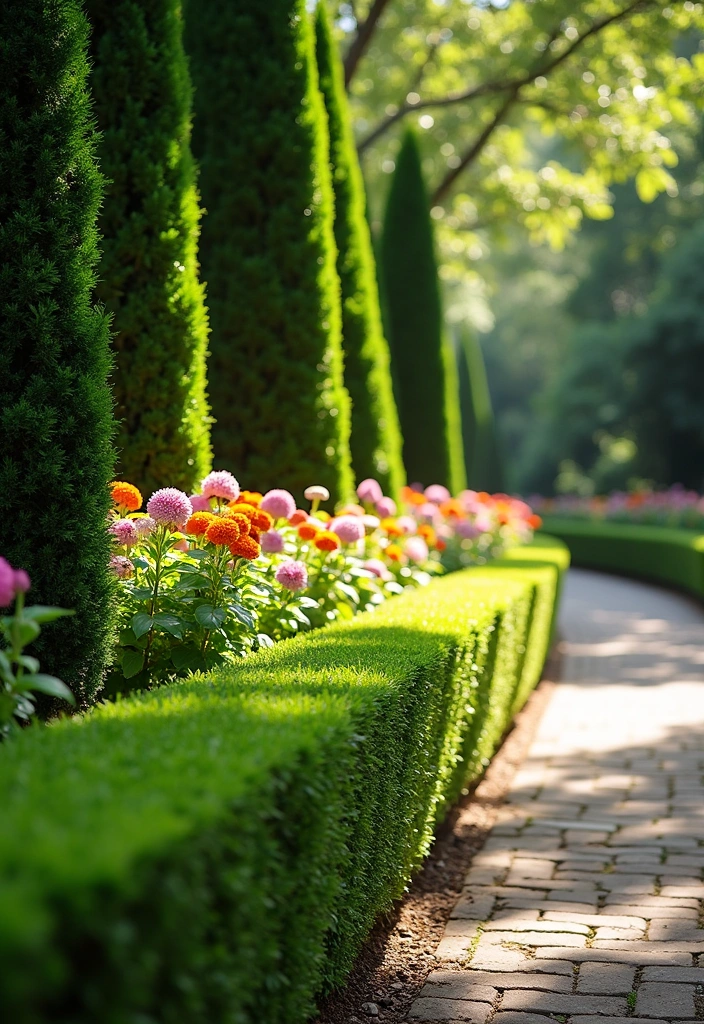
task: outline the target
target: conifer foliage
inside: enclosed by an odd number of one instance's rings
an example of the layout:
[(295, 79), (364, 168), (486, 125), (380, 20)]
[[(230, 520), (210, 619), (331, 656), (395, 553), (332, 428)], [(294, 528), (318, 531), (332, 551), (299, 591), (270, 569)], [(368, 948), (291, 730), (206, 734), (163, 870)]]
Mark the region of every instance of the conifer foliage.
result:
[(91, 302), (98, 253), (96, 221), (103, 183), (96, 164), (92, 114), (87, 89), (87, 25), (78, 0), (5, 0), (0, 6), (0, 377), (2, 398), (0, 402), (0, 553), (14, 565), (26, 568), (32, 580), (31, 603), (56, 605), (76, 610), (76, 616), (51, 623), (30, 651), (41, 660), (43, 670), (64, 679), (84, 702), (99, 689), (110, 636), (111, 587), (108, 572), (109, 546), (105, 525), (109, 502), (107, 484), (113, 469), (111, 400), (106, 380), (110, 363), (107, 319)]
[(467, 324), (457, 327), (457, 358), (459, 378), (459, 390), (467, 484), (473, 489), (493, 492), (500, 491), (503, 486), (502, 466), (499, 456), (494, 416), (484, 360), (479, 339)]
[(189, 0), (186, 39), (195, 83), (194, 151), (201, 165), (200, 185), (207, 216), (204, 221), (201, 254), (211, 319), (210, 395), (216, 422), (213, 433), (215, 464), (234, 470), (239, 478), (261, 487), (283, 486), (298, 493), (309, 483), (321, 483), (337, 496), (348, 496), (352, 487), (349, 445), (350, 419), (349, 397), (344, 387), (340, 330), (340, 297), (333, 229), (333, 201), (325, 110), (318, 86), (313, 29), (304, 0)]
[(87, 0), (87, 10), (91, 21), (93, 72), (90, 80), (101, 137), (99, 152), (101, 167), (108, 180), (99, 225), (103, 237), (98, 294), (112, 313), (116, 362), (113, 378), (119, 431), (117, 439), (119, 475), (148, 493), (167, 484), (189, 490), (210, 469), (209, 412), (205, 395), (207, 325), (203, 288), (198, 279), (197, 250), (200, 212), (190, 145), (191, 85), (182, 38), (181, 0)]
[(354, 472), (358, 479), (377, 477), (387, 494), (397, 495), (405, 482), (402, 455), (402, 441), (391, 381), (389, 349), (383, 332), (373, 251), (365, 210), (366, 202), (363, 181), (356, 150), (344, 86), (344, 73), (324, 3), (319, 3), (316, 12), (316, 50), (320, 86), (327, 111), (335, 207), (335, 238), (338, 250), (337, 267), (341, 285), (342, 311), (342, 344), (344, 356), (344, 380), (352, 402), (351, 452)]
[(403, 456), (409, 480), (422, 483), (440, 482), (455, 492), (464, 486), (461, 435), (456, 371), (453, 364), (454, 357), (444, 330), (439, 281), (428, 197), (423, 179), (417, 141), (413, 131), (408, 131), (403, 138), (387, 201), (381, 246), (381, 265), (387, 329), (391, 351), (393, 378), (403, 437)]

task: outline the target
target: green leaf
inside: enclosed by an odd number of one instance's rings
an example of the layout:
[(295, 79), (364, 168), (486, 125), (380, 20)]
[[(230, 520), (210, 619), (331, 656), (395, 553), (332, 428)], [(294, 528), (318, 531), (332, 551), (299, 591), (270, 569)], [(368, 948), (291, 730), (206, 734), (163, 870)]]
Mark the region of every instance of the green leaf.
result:
[(185, 624), (184, 620), (174, 615), (164, 612), (155, 615), (153, 619), (154, 625), (179, 639), (182, 638), (183, 627)]
[(150, 564), (148, 560), (141, 556), (137, 556), (130, 559), (135, 567), (144, 570), (150, 569)]
[(305, 625), (310, 626), (311, 624), (310, 620), (300, 608), (295, 605), (289, 605), (288, 610), (289, 614), (293, 616), (297, 621)]
[(17, 632), (20, 647), (23, 647), (36, 638), (40, 632), (40, 627), (34, 620), (21, 618), (14, 628)]
[(144, 665), (144, 652), (128, 648), (123, 653), (121, 660), (121, 665), (124, 677), (129, 678), (133, 677), (141, 671)]
[(71, 616), (75, 614), (75, 610), (69, 610), (56, 607), (35, 605), (35, 606), (26, 607), (23, 611), (23, 618), (28, 618), (37, 623), (46, 623), (62, 617)]
[(197, 671), (203, 668), (204, 662), (200, 652), (194, 645), (181, 645), (174, 648), (171, 653), (171, 660), (177, 670)]
[(259, 643), (260, 647), (269, 648), (274, 646), (274, 642), (272, 638), (266, 634), (259, 633), (256, 634), (256, 638)]
[(235, 603), (228, 605), (229, 609), (238, 620), (249, 628), (254, 630), (256, 623), (254, 616), (246, 609), (240, 605)]
[(357, 605), (359, 602), (359, 593), (353, 586), (346, 584), (338, 580), (335, 584), (335, 588), (351, 600)]
[(133, 617), (131, 621), (131, 627), (137, 639), (138, 639), (152, 628), (153, 620), (151, 616), (144, 612), (138, 612)]
[(39, 673), (40, 663), (38, 659), (27, 655), (20, 655), (17, 660), (18, 664), (29, 671), (29, 673)]
[(225, 609), (220, 608), (216, 608), (210, 604), (201, 604), (195, 610), (195, 618), (200, 625), (207, 629), (216, 629), (220, 627), (225, 620), (227, 614)]
[(37, 692), (41, 692), (62, 699), (75, 706), (75, 697), (69, 688), (59, 679), (53, 676), (45, 674), (36, 674), (25, 678), (27, 679), (22, 681), (26, 684), (24, 688)]

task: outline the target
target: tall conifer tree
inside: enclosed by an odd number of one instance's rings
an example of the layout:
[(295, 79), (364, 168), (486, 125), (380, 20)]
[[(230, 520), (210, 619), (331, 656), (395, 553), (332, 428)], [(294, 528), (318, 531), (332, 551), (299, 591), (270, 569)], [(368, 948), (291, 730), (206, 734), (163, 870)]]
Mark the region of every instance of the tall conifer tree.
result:
[(390, 343), (394, 384), (403, 437), (403, 456), (409, 480), (426, 484), (433, 482), (442, 483), (455, 492), (464, 486), (462, 444), (454, 354), (444, 328), (438, 272), (428, 197), (423, 178), (417, 141), (413, 131), (407, 131), (403, 138), (387, 201), (381, 246), (381, 266), (387, 328)]
[(402, 441), (391, 381), (389, 349), (383, 333), (375, 265), (369, 227), (366, 217), (366, 199), (345, 91), (343, 68), (324, 3), (319, 3), (316, 12), (316, 50), (320, 85), (328, 116), (332, 175), (335, 203), (335, 238), (338, 251), (337, 266), (341, 284), (342, 310), (342, 342), (344, 357), (344, 380), (352, 401), (351, 453), (354, 472), (358, 479), (377, 477), (386, 492), (397, 497), (405, 479), (402, 457)]
[(31, 601), (74, 609), (77, 615), (48, 624), (32, 650), (45, 670), (70, 684), (81, 703), (90, 700), (100, 687), (111, 639), (111, 586), (106, 518), (109, 507), (108, 481), (113, 469), (111, 398), (106, 380), (110, 365), (108, 323), (103, 312), (91, 304), (98, 250), (96, 219), (102, 193), (102, 180), (96, 164), (93, 117), (87, 90), (87, 24), (78, 0), (5, 0), (0, 6), (0, 441), (0, 553), (17, 567), (26, 568), (32, 580)]
[(188, 490), (210, 470), (209, 412), (205, 395), (207, 331), (204, 290), (198, 279), (197, 249), (200, 214), (190, 142), (192, 91), (182, 36), (181, 0), (86, 0), (91, 23), (93, 71), (90, 80), (101, 137), (99, 157), (108, 182), (99, 224), (103, 236), (98, 293), (113, 314), (115, 369), (113, 376), (118, 423), (118, 473), (148, 493), (167, 484)]
[(460, 403), (467, 483), (472, 489), (493, 492), (500, 491), (503, 485), (502, 470), (498, 449), (494, 416), (484, 360), (479, 340), (468, 325), (461, 325), (456, 332)]
[(261, 490), (280, 485), (299, 493), (308, 483), (323, 483), (338, 497), (348, 497), (353, 487), (349, 450), (350, 404), (343, 382), (340, 299), (333, 228), (333, 203), (326, 115), (318, 84), (312, 24), (304, 0), (188, 0), (187, 39), (195, 85), (194, 150), (201, 166), (200, 182), (206, 211), (201, 252), (211, 318), (210, 394), (216, 421), (213, 434), (215, 465), (232, 469), (247, 485)]

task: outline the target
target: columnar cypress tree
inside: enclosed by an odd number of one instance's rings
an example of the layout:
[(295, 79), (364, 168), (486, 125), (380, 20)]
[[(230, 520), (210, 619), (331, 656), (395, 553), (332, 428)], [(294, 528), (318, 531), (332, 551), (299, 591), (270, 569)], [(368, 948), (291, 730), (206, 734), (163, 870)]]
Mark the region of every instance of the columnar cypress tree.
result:
[(473, 331), (465, 324), (457, 330), (457, 358), (459, 377), (459, 390), (467, 484), (474, 489), (494, 492), (503, 489), (502, 470), (498, 449), (495, 424), (485, 365), (480, 343)]
[(43, 669), (64, 679), (84, 702), (99, 689), (110, 638), (111, 585), (108, 570), (109, 546), (105, 524), (109, 503), (107, 483), (113, 470), (111, 398), (106, 380), (110, 365), (108, 323), (104, 313), (90, 304), (98, 254), (96, 218), (103, 188), (95, 157), (95, 137), (87, 89), (87, 25), (78, 0), (5, 0), (0, 6), (0, 447), (0, 553), (15, 565), (26, 568), (32, 579), (31, 601), (76, 609), (76, 616), (49, 624), (31, 651), (41, 659)]
[(118, 473), (147, 492), (168, 484), (189, 490), (210, 469), (209, 413), (205, 395), (207, 324), (203, 288), (198, 279), (197, 249), (200, 213), (195, 184), (195, 168), (190, 149), (191, 83), (182, 41), (181, 0), (88, 0), (87, 9), (92, 25), (93, 74), (90, 79), (101, 137), (99, 155), (108, 183), (99, 224), (104, 239), (98, 293), (112, 312), (116, 358), (114, 382), (118, 429)]
[(349, 397), (344, 387), (340, 331), (340, 296), (333, 228), (333, 203), (326, 118), (316, 70), (313, 31), (304, 0), (199, 0), (187, 6), (187, 47), (191, 55), (195, 89), (194, 151), (200, 162), (202, 195), (208, 214), (204, 222), (201, 256), (208, 287), (211, 328), (210, 394), (216, 423), (213, 434), (216, 465), (231, 468), (248, 486), (263, 490), (274, 485), (298, 491), (310, 483), (322, 483), (338, 496), (347, 496), (353, 487), (349, 447), (350, 418)]
[(410, 480), (427, 484), (438, 481), (456, 492), (463, 484), (460, 423), (456, 379), (452, 365), (454, 357), (444, 330), (439, 281), (427, 193), (423, 179), (417, 141), (413, 131), (408, 131), (403, 138), (387, 201), (381, 246), (381, 264), (387, 331), (390, 343), (394, 384), (402, 429), (404, 462)]
[(342, 342), (344, 357), (344, 380), (352, 401), (351, 451), (353, 468), (357, 478), (377, 477), (387, 493), (397, 496), (405, 480), (402, 456), (402, 441), (391, 381), (389, 349), (382, 328), (375, 264), (366, 210), (365, 191), (354, 140), (344, 85), (344, 74), (337, 46), (332, 36), (325, 4), (319, 2), (316, 14), (316, 50), (320, 85), (328, 116), (333, 185), (335, 200), (335, 238), (338, 250), (337, 263), (342, 299)]

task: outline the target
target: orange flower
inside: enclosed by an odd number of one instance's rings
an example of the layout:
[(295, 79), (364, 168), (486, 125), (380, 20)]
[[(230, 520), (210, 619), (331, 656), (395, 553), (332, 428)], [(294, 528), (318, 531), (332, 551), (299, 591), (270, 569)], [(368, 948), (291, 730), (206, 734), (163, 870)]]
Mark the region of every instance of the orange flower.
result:
[(309, 519), (308, 513), (300, 509), (296, 509), (292, 516), (288, 519), (289, 525), (296, 526), (307, 521), (308, 517)]
[(249, 516), (256, 529), (262, 531), (268, 530), (274, 525), (274, 519), (271, 514), (258, 508), (255, 516)]
[(248, 536), (252, 539), (257, 543), (261, 542), (260, 541), (261, 531), (257, 529), (252, 525), (250, 524)]
[(318, 527), (310, 523), (306, 522), (299, 525), (297, 531), (299, 537), (304, 540), (311, 540), (315, 538), (319, 531)]
[(542, 524), (542, 519), (538, 514), (533, 514), (528, 517), (527, 522), (530, 527), (535, 530), (539, 529)]
[(463, 513), (463, 510), (460, 502), (455, 499), (451, 499), (439, 505), (440, 512), (447, 517), (462, 517)]
[(386, 557), (393, 561), (400, 561), (402, 556), (402, 550), (398, 545), (394, 544), (389, 544), (385, 550)]
[(336, 534), (330, 531), (325, 530), (318, 533), (314, 540), (314, 545), (318, 550), (325, 551), (332, 551), (337, 550), (340, 546), (340, 541)]
[(230, 517), (237, 515), (243, 515), (249, 518), (252, 516), (257, 514), (258, 510), (254, 505), (238, 500), (238, 501), (230, 504), (224, 513), (225, 516)]
[(239, 539), (241, 533), (239, 524), (230, 518), (216, 518), (209, 525), (206, 530), (205, 535), (206, 540), (217, 545), (231, 545)]
[(447, 546), (446, 542), (442, 538), (437, 538), (435, 542), (435, 548), (440, 552), (444, 551)]
[(234, 543), (230, 544), (230, 551), (234, 557), (243, 557), (250, 560), (256, 559), (259, 555), (261, 551), (260, 545), (251, 537), (246, 535), (241, 535)]
[(238, 502), (229, 506), (225, 513), (228, 518), (240, 515), (246, 516), (252, 525), (259, 530), (269, 530), (273, 524), (273, 517), (268, 513), (248, 503), (242, 502)]
[(262, 493), (244, 490), (241, 491), (239, 496), (236, 500), (235, 504), (244, 503), (257, 507), (260, 503), (263, 497)]
[(401, 529), (393, 518), (386, 518), (381, 520), (380, 527), (391, 537), (395, 537), (402, 536), (404, 532), (402, 528)]
[(203, 535), (212, 521), (219, 518), (212, 513), (205, 511), (199, 511), (192, 514), (185, 526), (185, 532), (197, 536)]
[(425, 524), (421, 524), (417, 530), (417, 534), (425, 539), (428, 545), (431, 546), (435, 544), (436, 538), (436, 533), (432, 526)]
[(111, 496), (114, 503), (122, 510), (132, 512), (136, 511), (141, 507), (143, 499), (141, 494), (137, 487), (127, 482), (115, 481), (111, 483)]
[(231, 521), (237, 524), (240, 531), (240, 535), (247, 535), (251, 526), (251, 522), (248, 516), (237, 512), (234, 506), (224, 512), (224, 517), (227, 521)]
[(424, 494), (413, 490), (413, 489), (405, 485), (401, 490), (401, 497), (403, 502), (407, 504), (416, 505), (425, 504), (426, 500)]

